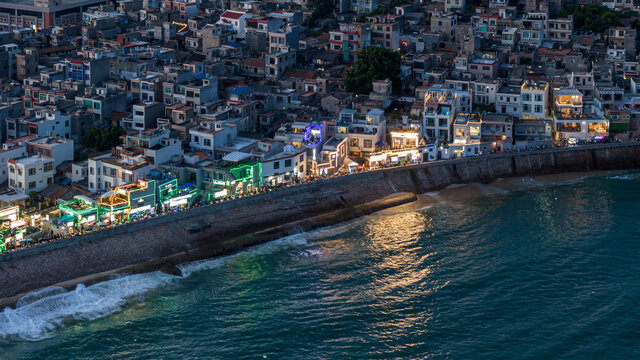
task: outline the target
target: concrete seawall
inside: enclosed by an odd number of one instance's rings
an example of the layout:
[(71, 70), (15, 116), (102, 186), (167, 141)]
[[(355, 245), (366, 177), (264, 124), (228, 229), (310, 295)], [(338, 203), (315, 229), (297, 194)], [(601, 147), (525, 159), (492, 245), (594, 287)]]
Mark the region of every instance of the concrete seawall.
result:
[(129, 271), (147, 271), (160, 268), (167, 262), (176, 263), (224, 254), (290, 234), (336, 223), (415, 200), (415, 195), (444, 188), (452, 184), (489, 181), (493, 179), (527, 175), (539, 175), (573, 171), (610, 170), (640, 168), (640, 144), (610, 144), (567, 149), (553, 149), (527, 153), (500, 154), (400, 167), (323, 180), (299, 186), (168, 215), (34, 247), (0, 256), (0, 299), (91, 274), (123, 268)]

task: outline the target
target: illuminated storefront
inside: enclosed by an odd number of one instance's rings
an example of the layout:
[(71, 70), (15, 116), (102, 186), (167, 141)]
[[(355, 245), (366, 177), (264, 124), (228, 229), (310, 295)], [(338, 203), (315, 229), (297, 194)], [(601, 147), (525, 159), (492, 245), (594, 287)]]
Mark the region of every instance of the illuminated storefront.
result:
[(75, 228), (79, 225), (87, 225), (95, 223), (97, 220), (98, 212), (98, 208), (92, 200), (83, 196), (78, 196), (67, 202), (60, 204), (58, 207), (62, 215), (58, 220), (60, 225), (67, 227), (71, 227)]

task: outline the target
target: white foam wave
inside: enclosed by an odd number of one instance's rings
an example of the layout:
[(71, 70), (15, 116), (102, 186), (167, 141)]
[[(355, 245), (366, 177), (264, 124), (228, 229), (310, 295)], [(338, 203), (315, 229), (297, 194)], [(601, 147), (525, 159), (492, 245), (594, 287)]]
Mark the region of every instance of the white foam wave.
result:
[[(166, 284), (181, 277), (166, 274), (159, 271), (148, 273), (118, 276), (106, 281), (87, 286), (80, 284), (71, 292), (59, 287), (51, 287), (29, 293), (18, 301), (15, 309), (5, 308), (0, 314), (0, 338), (10, 338), (15, 337), (35, 341), (53, 336), (56, 330), (64, 326), (64, 322), (70, 320), (93, 320), (107, 316), (120, 311), (130, 299)], [(364, 220), (361, 219), (338, 226), (318, 229), (310, 232), (291, 235), (260, 245), (252, 247), (239, 253), (223, 257), (186, 263), (178, 266), (182, 270), (182, 278), (188, 277), (195, 272), (219, 268), (239, 257), (270, 254), (285, 249), (303, 247), (308, 244), (307, 239), (318, 239), (341, 233)]]
[(625, 175), (620, 175), (607, 177), (607, 179), (624, 180), (635, 180), (636, 178), (636, 174), (629, 174)]
[[(28, 340), (39, 340), (53, 336), (55, 330), (61, 327), (64, 321), (69, 319), (82, 320), (92, 320), (112, 314), (120, 310), (129, 298), (143, 293), (160, 286), (176, 277), (156, 271), (157, 272), (124, 276), (88, 286), (80, 284), (72, 291), (68, 291), (55, 287), (45, 289), (29, 294), (19, 301), (15, 309), (5, 308), (0, 314), (0, 338), (17, 337)], [(38, 297), (43, 294), (49, 294), (49, 296)]]

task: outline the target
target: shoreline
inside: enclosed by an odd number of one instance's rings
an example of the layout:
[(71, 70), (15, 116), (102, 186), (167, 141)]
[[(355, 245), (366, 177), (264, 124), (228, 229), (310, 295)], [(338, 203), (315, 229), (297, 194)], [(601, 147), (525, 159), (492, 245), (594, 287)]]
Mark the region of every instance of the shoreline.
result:
[[(570, 172), (536, 176), (501, 178), (485, 183), (453, 184), (436, 192), (420, 194), (399, 193), (365, 204), (369, 208), (342, 221), (333, 222), (332, 220), (341, 215), (339, 209), (328, 214), (308, 219), (304, 219), (270, 229), (265, 230), (264, 233), (287, 231), (283, 228), (297, 228), (305, 222), (317, 224), (304, 232), (311, 231), (330, 226), (336, 226), (364, 216), (379, 214), (384, 215), (390, 213), (416, 211), (436, 205), (454, 203), (476, 198), (506, 194), (538, 187), (551, 186), (559, 186), (592, 178), (604, 177), (632, 173), (638, 169), (625, 170)], [(256, 245), (251, 245), (232, 251), (223, 251), (211, 256), (198, 256), (203, 252), (199, 249), (194, 249), (174, 254), (166, 257), (130, 265), (111, 270), (91, 274), (50, 285), (63, 288), (67, 291), (73, 291), (80, 283), (87, 286), (112, 279), (115, 274), (129, 275), (159, 271), (172, 275), (183, 276), (182, 271), (176, 266), (189, 262), (208, 259), (212, 259), (240, 253)], [(10, 297), (0, 299), (0, 310), (9, 307), (14, 308), (18, 300), (28, 294), (45, 288), (38, 289), (26, 292)], [(289, 233), (261, 243), (267, 243), (293, 234)]]
[(556, 183), (609, 173), (614, 170), (640, 169), (640, 144), (615, 145), (543, 151), (521, 154), (502, 154), (442, 161), (361, 173), (349, 176), (321, 180), (281, 190), (192, 209), (169, 216), (158, 217), (34, 247), (3, 255), (0, 260), (0, 304), (7, 304), (24, 294), (58, 284), (71, 288), (82, 279), (86, 282), (107, 278), (115, 273), (139, 273), (160, 269), (171, 274), (180, 274), (175, 266), (181, 263), (229, 254), (282, 237), (336, 224), (398, 205), (409, 203), (404, 209), (417, 209), (476, 196), (488, 196), (547, 183)]

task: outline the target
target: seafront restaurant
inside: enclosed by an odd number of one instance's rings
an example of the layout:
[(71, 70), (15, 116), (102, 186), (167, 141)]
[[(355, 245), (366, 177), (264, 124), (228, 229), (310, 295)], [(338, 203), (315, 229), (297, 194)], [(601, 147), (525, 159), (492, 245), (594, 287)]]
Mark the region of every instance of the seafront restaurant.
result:
[(203, 168), (203, 183), (207, 201), (211, 201), (217, 199), (232, 196), (242, 195), (254, 189), (260, 188), (263, 184), (262, 173), (262, 165), (260, 162), (245, 160), (238, 162), (224, 161), (224, 160), (214, 166)]
[(180, 185), (178, 185), (177, 179), (171, 179), (157, 186), (157, 196), (158, 204), (163, 212), (170, 210), (180, 210), (193, 204), (193, 202), (197, 199), (198, 191), (197, 186), (192, 183), (187, 183)]
[(156, 194), (155, 180), (140, 180), (136, 183), (128, 184), (116, 187), (102, 195), (98, 201), (98, 214), (101, 225), (120, 223), (133, 218), (139, 218), (149, 214), (155, 214)]
[(0, 253), (6, 251), (11, 244), (19, 244), (24, 238), (26, 231), (26, 227), (27, 223), (25, 219), (20, 216), (20, 210), (19, 206), (10, 206), (0, 209), (0, 234), (1, 238), (0, 245)]
[(76, 229), (80, 226), (85, 227), (92, 226), (98, 221), (98, 208), (95, 203), (94, 200), (82, 195), (77, 195), (72, 200), (59, 204), (58, 207), (61, 215), (57, 221), (57, 226), (65, 228), (69, 231)]

